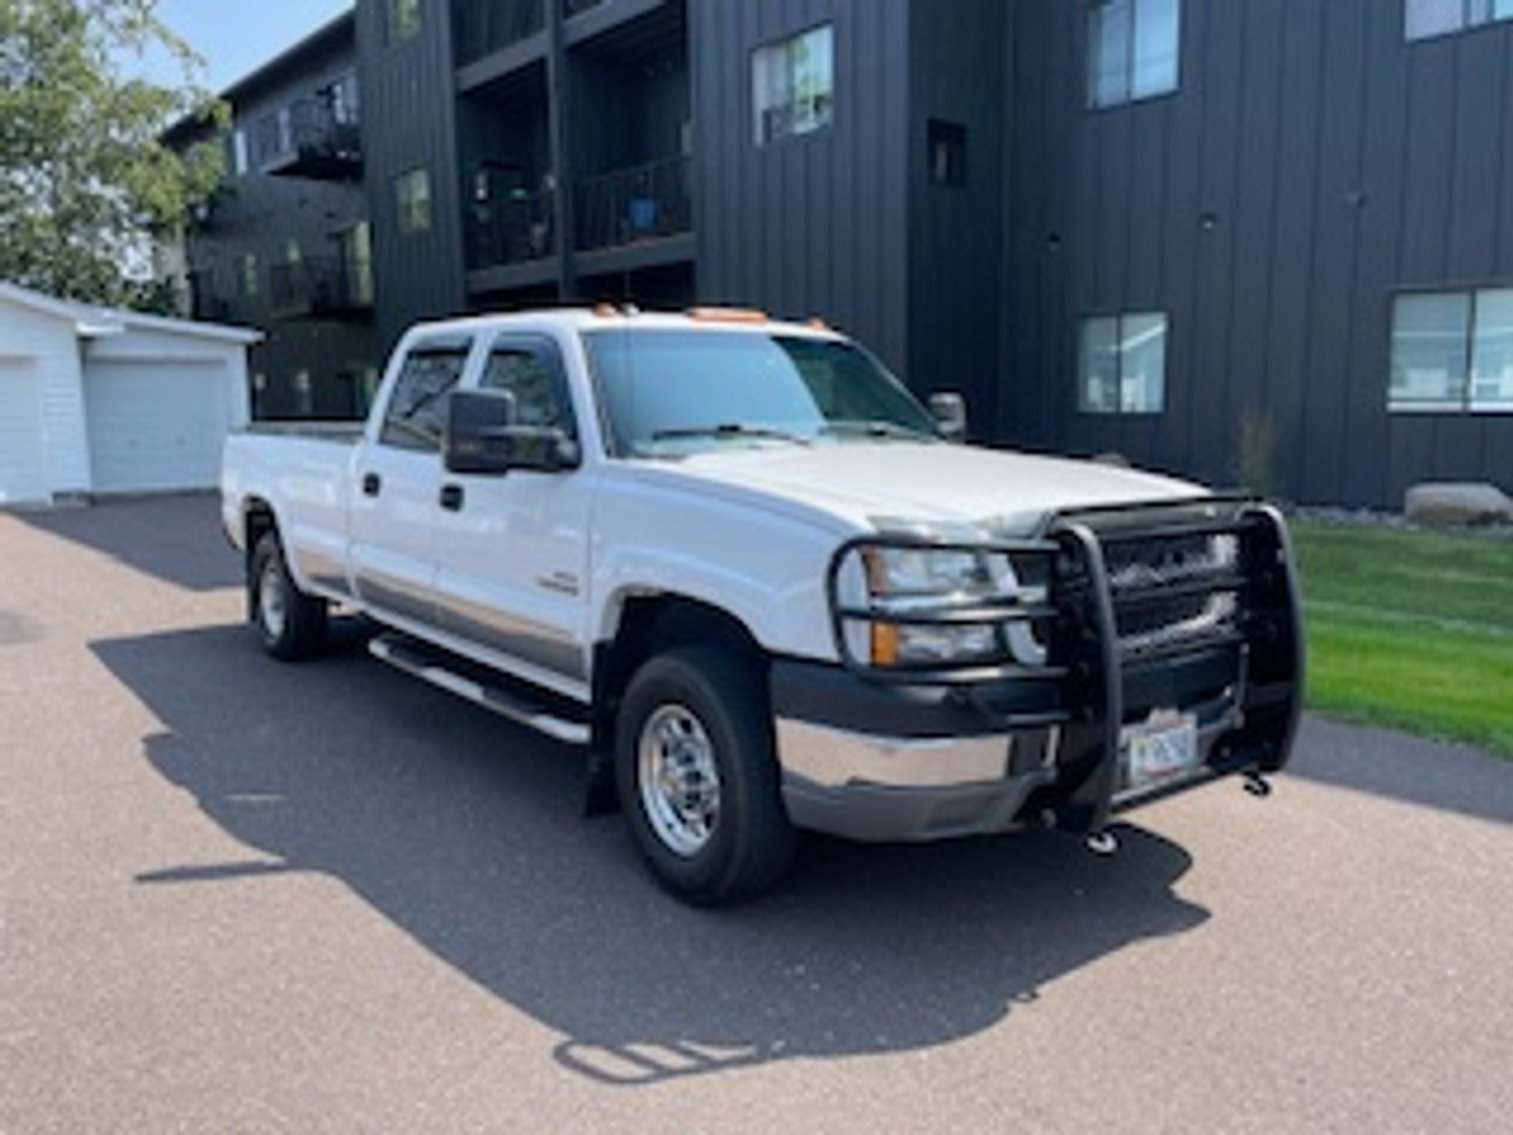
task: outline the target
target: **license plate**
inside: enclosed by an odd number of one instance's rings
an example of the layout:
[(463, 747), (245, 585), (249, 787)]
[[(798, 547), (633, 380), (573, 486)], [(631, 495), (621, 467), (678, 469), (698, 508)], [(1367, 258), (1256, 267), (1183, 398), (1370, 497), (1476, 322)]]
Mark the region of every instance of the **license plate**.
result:
[(1145, 722), (1124, 728), (1121, 732), (1121, 747), (1124, 756), (1126, 786), (1130, 789), (1140, 789), (1182, 777), (1196, 768), (1199, 762), (1196, 721), (1193, 715), (1158, 710)]

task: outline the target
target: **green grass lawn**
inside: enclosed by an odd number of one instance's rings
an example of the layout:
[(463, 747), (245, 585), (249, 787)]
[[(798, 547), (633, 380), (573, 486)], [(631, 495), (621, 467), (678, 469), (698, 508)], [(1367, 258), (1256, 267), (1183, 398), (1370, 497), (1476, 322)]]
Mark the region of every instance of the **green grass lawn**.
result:
[(1453, 534), (1333, 525), (1297, 520), (1292, 527), (1300, 561), (1308, 653), (1308, 704), (1333, 715), (1475, 744), (1513, 758), (1513, 537), (1494, 533)]

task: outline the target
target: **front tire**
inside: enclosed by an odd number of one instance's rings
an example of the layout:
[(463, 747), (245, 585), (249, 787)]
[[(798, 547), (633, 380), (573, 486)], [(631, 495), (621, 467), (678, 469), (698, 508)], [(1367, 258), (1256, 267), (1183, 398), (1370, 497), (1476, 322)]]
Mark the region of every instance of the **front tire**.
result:
[(277, 533), (269, 531), (258, 541), (249, 565), (249, 582), (252, 598), (252, 617), (264, 649), (276, 659), (294, 661), (310, 657), (319, 652), (325, 643), (328, 624), (328, 605), (324, 600), (302, 592), (290, 574)]
[(798, 840), (783, 807), (764, 683), (755, 668), (729, 652), (708, 648), (685, 648), (651, 658), (634, 674), (621, 705), (616, 727), (616, 774), (620, 801), (645, 861), (659, 881), (676, 896), (696, 905), (719, 905), (754, 895), (774, 883), (789, 866)]

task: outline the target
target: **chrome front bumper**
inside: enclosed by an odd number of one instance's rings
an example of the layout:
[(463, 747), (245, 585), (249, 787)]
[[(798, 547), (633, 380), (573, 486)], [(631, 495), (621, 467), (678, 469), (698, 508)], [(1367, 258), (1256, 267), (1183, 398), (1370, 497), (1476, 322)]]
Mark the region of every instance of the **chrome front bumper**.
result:
[(775, 728), (784, 802), (792, 822), (801, 827), (864, 841), (915, 841), (1008, 831), (1024, 825), (1019, 816), (1031, 791), (1054, 781), (1058, 730), (1052, 729), (1015, 734), (913, 738), (882, 736), (780, 717)]

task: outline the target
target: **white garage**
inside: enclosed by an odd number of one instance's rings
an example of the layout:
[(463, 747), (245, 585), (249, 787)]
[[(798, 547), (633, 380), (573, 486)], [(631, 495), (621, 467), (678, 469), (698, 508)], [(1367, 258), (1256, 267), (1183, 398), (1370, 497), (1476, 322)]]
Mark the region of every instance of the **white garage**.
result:
[(188, 490), (215, 487), (223, 437), (248, 421), (247, 349), (262, 337), (255, 331), (78, 305), (0, 282), (0, 505), (43, 504), (62, 498), (103, 494)]

